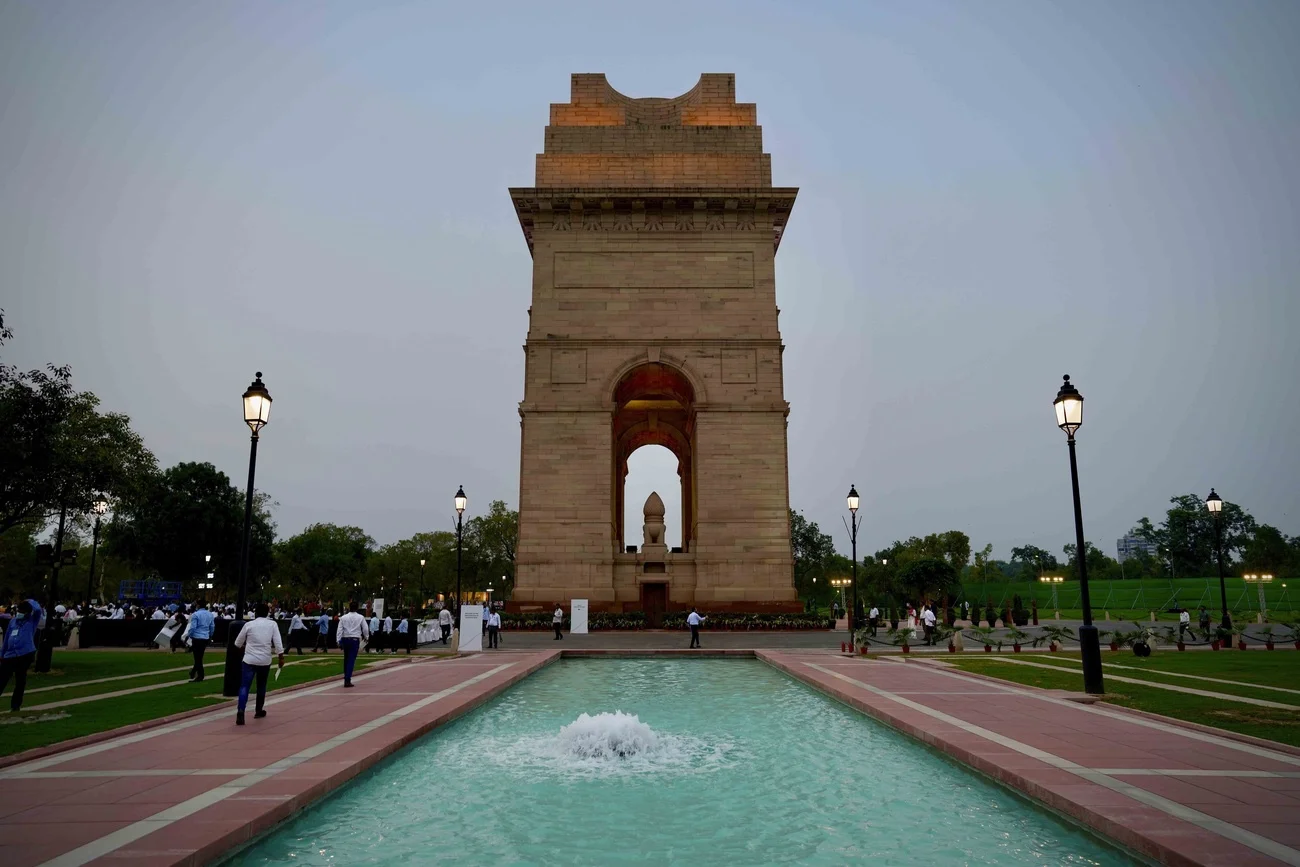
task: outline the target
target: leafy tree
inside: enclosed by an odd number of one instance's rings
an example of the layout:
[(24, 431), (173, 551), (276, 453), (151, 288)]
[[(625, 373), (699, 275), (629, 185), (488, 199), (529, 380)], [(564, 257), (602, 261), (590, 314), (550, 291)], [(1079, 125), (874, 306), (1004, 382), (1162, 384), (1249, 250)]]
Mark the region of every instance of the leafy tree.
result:
[[(1086, 550), (1086, 561), (1090, 579), (1101, 580), (1107, 580), (1119, 577), (1119, 565), (1117, 561), (1109, 557), (1103, 552), (1090, 542), (1085, 542)], [(1077, 546), (1073, 544), (1068, 544), (1062, 547), (1067, 559), (1066, 571), (1072, 580), (1078, 580), (1077, 555)]]
[[(19, 524), (41, 525), (62, 511), (74, 514), (88, 512), (94, 502), (104, 496), (128, 497), (155, 470), (155, 460), (124, 414), (98, 412), (99, 401), (95, 394), (73, 390), (70, 367), (50, 365), (44, 370), (24, 372), (9, 364), (0, 364), (0, 533)], [(13, 336), (0, 311), (0, 347)]]
[[(481, 590), (491, 585), (497, 591), (493, 596), (498, 599), (508, 598), (509, 591), (513, 588), (515, 554), (518, 538), (518, 512), (508, 509), (504, 500), (491, 501), (488, 513), (471, 519), (465, 527), (464, 542), (471, 555), (476, 582)], [(505, 579), (503, 587), (502, 575)]]
[(1055, 571), (1059, 569), (1059, 564), (1055, 556), (1048, 551), (1032, 545), (1027, 545), (1012, 548), (1011, 560), (1013, 564), (1019, 564), (1017, 577), (1021, 580), (1032, 580), (1045, 571)]
[(908, 563), (898, 572), (897, 581), (900, 590), (908, 596), (909, 600), (918, 603), (928, 600), (937, 600), (946, 594), (955, 594), (960, 588), (958, 573), (948, 561), (936, 558), (919, 558)]
[(1272, 574), (1278, 576), (1289, 576), (1300, 570), (1300, 537), (1287, 537), (1276, 528), (1269, 525), (1258, 525), (1243, 554), (1243, 567), (1249, 572)]
[[(210, 463), (181, 463), (149, 478), (139, 494), (122, 502), (105, 532), (105, 547), (108, 553), (164, 580), (189, 581), (213, 570), (216, 584), (232, 591), (238, 586), (246, 495)], [(269, 574), (275, 528), (269, 514), (269, 501), (263, 494), (255, 497), (250, 549), (249, 584), (250, 598), (256, 591), (260, 578)], [(205, 563), (205, 555), (212, 555), (211, 563)]]
[(348, 597), (354, 584), (360, 581), (374, 546), (374, 540), (360, 528), (323, 523), (309, 525), (305, 530), (276, 544), (274, 550), (275, 577), (278, 583), (288, 583), (298, 596), (310, 598), (320, 602), (330, 599)]
[[(1160, 557), (1169, 563), (1174, 576), (1214, 575), (1217, 569), (1215, 545), (1215, 519), (1206, 508), (1202, 498), (1194, 493), (1171, 497), (1172, 506), (1167, 512), (1165, 521), (1155, 527), (1148, 518), (1141, 519), (1136, 530), (1137, 534), (1156, 544)], [(1256, 521), (1238, 505), (1225, 500), (1218, 519), (1225, 569), (1230, 568), (1231, 561), (1243, 553), (1256, 529)]]
[(794, 565), (793, 572), (794, 585), (800, 598), (820, 601), (829, 596), (830, 563), (835, 551), (832, 536), (821, 532), (816, 523), (807, 520), (801, 513), (790, 510), (791, 539)]

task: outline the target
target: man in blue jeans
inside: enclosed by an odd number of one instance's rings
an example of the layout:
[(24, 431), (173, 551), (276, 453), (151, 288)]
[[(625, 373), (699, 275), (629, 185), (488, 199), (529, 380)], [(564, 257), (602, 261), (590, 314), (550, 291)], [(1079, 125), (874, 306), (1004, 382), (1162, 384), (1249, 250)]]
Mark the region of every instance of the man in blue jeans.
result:
[(33, 598), (18, 603), (16, 613), (5, 626), (0, 652), (0, 694), (5, 689), (11, 676), (16, 680), (10, 703), (12, 712), (18, 712), (21, 707), (25, 691), (27, 671), (36, 656), (37, 635), (43, 609)]
[(241, 686), (239, 690), (236, 725), (245, 725), (245, 711), (252, 682), (256, 677), (257, 687), (254, 718), (263, 718), (267, 715), (264, 709), (266, 689), (273, 656), (278, 654), (280, 668), (284, 667), (284, 648), (278, 624), (269, 618), (269, 604), (262, 602), (257, 604), (253, 621), (244, 626), (235, 639), (235, 647), (243, 650)]
[(344, 686), (349, 688), (353, 686), (352, 677), (361, 641), (370, 637), (370, 630), (365, 617), (358, 612), (359, 604), (355, 601), (350, 603), (350, 610), (340, 618), (337, 633), (337, 641), (344, 654)]
[(203, 681), (205, 672), (203, 659), (207, 647), (212, 637), (215, 626), (215, 619), (213, 614), (207, 610), (207, 602), (199, 601), (197, 609), (190, 618), (189, 634), (192, 644), (192, 649), (194, 664), (191, 670), (189, 680), (193, 682)]

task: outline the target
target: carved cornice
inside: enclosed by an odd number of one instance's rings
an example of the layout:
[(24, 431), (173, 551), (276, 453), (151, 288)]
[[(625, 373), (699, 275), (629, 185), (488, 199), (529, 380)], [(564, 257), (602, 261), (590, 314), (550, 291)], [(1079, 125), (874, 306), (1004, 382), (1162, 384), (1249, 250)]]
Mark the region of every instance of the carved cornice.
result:
[(761, 188), (511, 188), (510, 192), (530, 253), (534, 247), (534, 230), (541, 224), (558, 231), (587, 232), (669, 233), (704, 233), (724, 230), (737, 231), (770, 230), (777, 249), (798, 192), (797, 188)]

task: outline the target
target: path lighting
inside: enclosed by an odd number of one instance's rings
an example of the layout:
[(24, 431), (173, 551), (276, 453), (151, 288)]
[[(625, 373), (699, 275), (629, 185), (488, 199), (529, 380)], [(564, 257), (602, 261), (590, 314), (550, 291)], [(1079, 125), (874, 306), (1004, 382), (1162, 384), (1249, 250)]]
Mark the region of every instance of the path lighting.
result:
[(1051, 606), (1054, 610), (1058, 608), (1058, 585), (1065, 580), (1062, 576), (1041, 576), (1039, 580), (1043, 583), (1049, 584), (1051, 588)]
[(461, 598), (462, 552), (462, 530), (463, 514), (467, 506), (467, 498), (461, 484), (456, 493), (454, 499), (455, 508), (457, 513), (457, 527), (456, 531), (457, 547), (457, 580), (456, 607), (457, 617), (459, 617)]
[(846, 499), (848, 508), (851, 514), (852, 575), (850, 587), (851, 591), (847, 617), (847, 623), (850, 640), (849, 644), (851, 649), (855, 640), (854, 623), (856, 611), (857, 593), (856, 595), (857, 563), (856, 549), (857, 533), (860, 523), (857, 514), (860, 503), (860, 499), (855, 487), (852, 483)]
[(260, 431), (268, 423), (272, 399), (258, 371), (254, 380), (242, 396), (244, 419), (251, 431), (251, 440), (243, 534), (241, 549), (239, 579), (235, 615), (228, 632), (227, 649), (224, 672), (223, 696), (236, 696), (240, 687), (242, 655), (235, 646), (235, 640), (243, 626), (246, 605), (250, 542), (255, 482), (256, 457)]
[[(850, 579), (846, 578), (832, 578), (829, 582), (831, 586), (839, 591), (840, 599), (840, 604), (844, 607), (844, 589), (850, 585)], [(846, 609), (846, 617), (847, 615), (847, 607)]]
[(1080, 595), (1084, 621), (1079, 632), (1085, 691), (1090, 694), (1101, 695), (1104, 690), (1098, 629), (1093, 625), (1087, 578), (1086, 555), (1079, 489), (1075, 440), (1075, 434), (1082, 424), (1083, 408), (1083, 397), (1071, 383), (1069, 375), (1064, 375), (1062, 384), (1054, 401), (1054, 406), (1058, 427), (1066, 433), (1070, 462), (1076, 537), (1076, 561), (1080, 585)]
[[(1259, 612), (1261, 619), (1267, 620), (1267, 610), (1265, 590), (1265, 586), (1274, 580), (1274, 576), (1270, 574), (1248, 574), (1242, 576), (1245, 583), (1257, 585), (1259, 605)], [(1285, 588), (1285, 584), (1280, 585)]]
[(94, 596), (93, 590), (94, 584), (94, 576), (102, 517), (107, 512), (109, 505), (106, 500), (101, 499), (92, 504), (92, 511), (95, 516), (93, 532), (92, 552), (87, 583), (86, 603), (88, 607)]
[(1217, 568), (1221, 592), (1221, 626), (1225, 629), (1231, 630), (1231, 621), (1228, 606), (1223, 566), (1221, 538), (1221, 515), (1223, 502), (1213, 487), (1206, 500), (1206, 507), (1212, 518), (1215, 530), (1215, 549)]

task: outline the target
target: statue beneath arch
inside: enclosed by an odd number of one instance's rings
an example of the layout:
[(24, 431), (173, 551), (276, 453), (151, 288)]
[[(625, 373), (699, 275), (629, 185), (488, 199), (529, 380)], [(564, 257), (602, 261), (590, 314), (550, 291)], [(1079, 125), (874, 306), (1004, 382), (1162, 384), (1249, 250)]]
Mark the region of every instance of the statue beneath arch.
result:
[[(672, 610), (800, 611), (793, 586), (782, 353), (775, 294), (774, 257), (798, 190), (774, 187), (753, 104), (737, 104), (732, 74), (707, 74), (684, 96), (635, 100), (615, 91), (601, 74), (576, 74), (569, 103), (552, 104), (543, 153), (536, 156), (536, 186), (509, 190), (535, 264), (521, 417), (520, 519), (512, 609), (547, 610), (560, 600), (587, 598), (593, 610), (646, 611), (650, 618)], [(624, 540), (624, 485), (629, 455), (648, 444), (665, 446), (677, 457), (681, 482), (682, 546), (668, 550), (663, 543), (663, 503), (655, 493), (645, 505), (645, 539)], [(659, 520), (656, 542), (649, 539), (654, 508)]]

